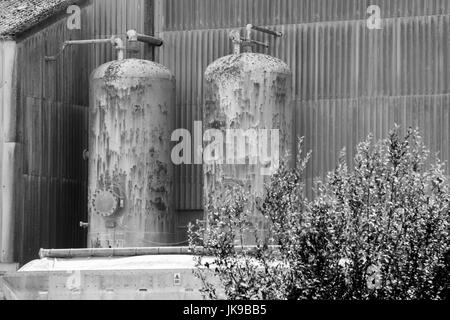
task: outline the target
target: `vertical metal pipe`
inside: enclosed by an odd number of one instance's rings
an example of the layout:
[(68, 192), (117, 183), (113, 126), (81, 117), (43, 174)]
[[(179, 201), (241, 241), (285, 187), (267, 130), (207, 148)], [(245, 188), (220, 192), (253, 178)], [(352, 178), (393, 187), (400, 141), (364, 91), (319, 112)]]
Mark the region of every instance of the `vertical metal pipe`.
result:
[(1, 235), (0, 240), (0, 263), (14, 263), (14, 231), (17, 194), (16, 190), (20, 177), (20, 156), (21, 146), (17, 140), (17, 121), (15, 75), (15, 65), (16, 43), (12, 41), (6, 41), (0, 44), (3, 48), (4, 77), (3, 82), (3, 101), (0, 101), (3, 114), (2, 135), (3, 144), (0, 146), (3, 150), (1, 174), (1, 226), (0, 231)]

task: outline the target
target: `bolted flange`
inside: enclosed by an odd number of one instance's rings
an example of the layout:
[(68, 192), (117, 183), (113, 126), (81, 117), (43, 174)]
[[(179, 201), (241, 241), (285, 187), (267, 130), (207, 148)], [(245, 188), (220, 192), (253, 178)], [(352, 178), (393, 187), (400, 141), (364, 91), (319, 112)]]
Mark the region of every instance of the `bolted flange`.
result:
[(119, 200), (117, 196), (109, 189), (105, 189), (103, 190), (99, 189), (93, 194), (91, 202), (94, 213), (104, 217), (109, 217), (113, 215), (117, 210), (119, 206)]

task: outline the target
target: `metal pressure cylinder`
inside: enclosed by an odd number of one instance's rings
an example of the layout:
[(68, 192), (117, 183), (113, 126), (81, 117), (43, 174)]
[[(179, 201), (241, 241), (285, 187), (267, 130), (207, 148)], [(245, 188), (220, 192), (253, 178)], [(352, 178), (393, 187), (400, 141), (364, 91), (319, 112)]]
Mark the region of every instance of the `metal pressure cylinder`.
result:
[[(206, 137), (204, 152), (205, 160), (212, 159), (204, 163), (204, 199), (206, 209), (210, 202), (222, 195), (228, 184), (241, 185), (255, 198), (264, 196), (264, 184), (274, 172), (285, 153), (293, 151), (293, 126), (294, 116), (291, 98), (291, 71), (285, 62), (269, 55), (254, 53), (243, 53), (226, 56), (212, 63), (207, 69), (205, 75), (205, 99), (203, 113), (204, 133)], [(254, 207), (251, 218), (255, 229), (263, 231), (265, 222), (262, 215)], [(214, 149), (215, 155), (209, 155), (212, 143), (219, 143), (223, 142), (223, 148)], [(246, 239), (246, 245), (254, 242), (250, 239)], [(218, 137), (221, 132), (222, 138)]]
[(90, 84), (89, 157), (89, 185), (88, 189), (89, 211), (89, 247), (140, 247), (159, 246), (173, 241), (175, 232), (173, 207), (172, 202), (173, 174), (170, 145), (170, 138), (173, 128), (172, 122), (175, 102), (175, 78), (166, 67), (150, 61), (134, 59), (106, 62), (91, 73)]

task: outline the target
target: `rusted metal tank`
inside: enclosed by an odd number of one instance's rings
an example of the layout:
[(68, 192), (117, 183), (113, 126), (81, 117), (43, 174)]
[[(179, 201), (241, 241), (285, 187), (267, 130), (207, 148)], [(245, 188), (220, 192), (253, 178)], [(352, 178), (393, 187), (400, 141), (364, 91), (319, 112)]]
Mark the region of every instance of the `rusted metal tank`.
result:
[(172, 199), (172, 167), (170, 155), (170, 136), (173, 129), (172, 123), (175, 99), (175, 78), (166, 67), (150, 61), (134, 59), (112, 61), (102, 65), (91, 73), (90, 84), (89, 180), (88, 192), (89, 208), (89, 246), (99, 248), (160, 246), (173, 241), (175, 232)]
[[(248, 52), (226, 56), (212, 63), (205, 72), (205, 101), (203, 113), (203, 122), (205, 135), (208, 141), (207, 129), (218, 129), (223, 135), (224, 154), (223, 161), (211, 162), (206, 161), (204, 165), (204, 195), (205, 207), (213, 199), (223, 194), (228, 183), (243, 186), (255, 197), (261, 197), (264, 193), (264, 184), (277, 166), (277, 160), (284, 156), (287, 151), (292, 151), (293, 143), (293, 123), (294, 119), (293, 106), (291, 99), (291, 71), (286, 63), (272, 56), (256, 53)], [(264, 231), (264, 220), (262, 214), (253, 208), (252, 222), (259, 231)], [(257, 134), (257, 142), (249, 138), (255, 130)], [(208, 157), (208, 150), (205, 146), (204, 157)], [(254, 241), (247, 237), (246, 244), (250, 244)], [(272, 139), (279, 142), (278, 146), (274, 145)], [(234, 153), (234, 164), (230, 157)], [(278, 130), (278, 139), (274, 129)], [(239, 147), (239, 142), (246, 144)], [(217, 140), (216, 134), (213, 133), (214, 139)], [(236, 137), (229, 137), (236, 133)], [(246, 152), (241, 152), (242, 147)], [(278, 155), (274, 151), (279, 150)], [(205, 145), (211, 142), (206, 141)]]

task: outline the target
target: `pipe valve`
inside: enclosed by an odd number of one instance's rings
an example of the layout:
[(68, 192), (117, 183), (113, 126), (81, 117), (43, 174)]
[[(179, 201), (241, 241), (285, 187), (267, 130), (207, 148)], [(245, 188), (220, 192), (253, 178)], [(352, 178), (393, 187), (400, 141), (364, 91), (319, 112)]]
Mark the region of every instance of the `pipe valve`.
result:
[(251, 40), (251, 36), (252, 30), (258, 31), (264, 33), (275, 36), (276, 37), (282, 37), (283, 35), (283, 33), (279, 32), (266, 28), (257, 26), (250, 24), (249, 23), (246, 27), (247, 33), (247, 38)]
[(80, 221), (79, 224), (80, 228), (87, 229), (89, 227), (89, 223), (84, 222)]
[(234, 53), (239, 54), (241, 50), (241, 46), (247, 47), (251, 47), (255, 45), (261, 46), (269, 49), (269, 42), (263, 42), (257, 41), (252, 39), (252, 34), (253, 30), (261, 32), (277, 37), (282, 37), (284, 33), (278, 32), (267, 28), (251, 25), (253, 24), (247, 24), (246, 29), (246, 37), (241, 37), (239, 30), (232, 30), (229, 35), (230, 40), (232, 40), (234, 47)]

